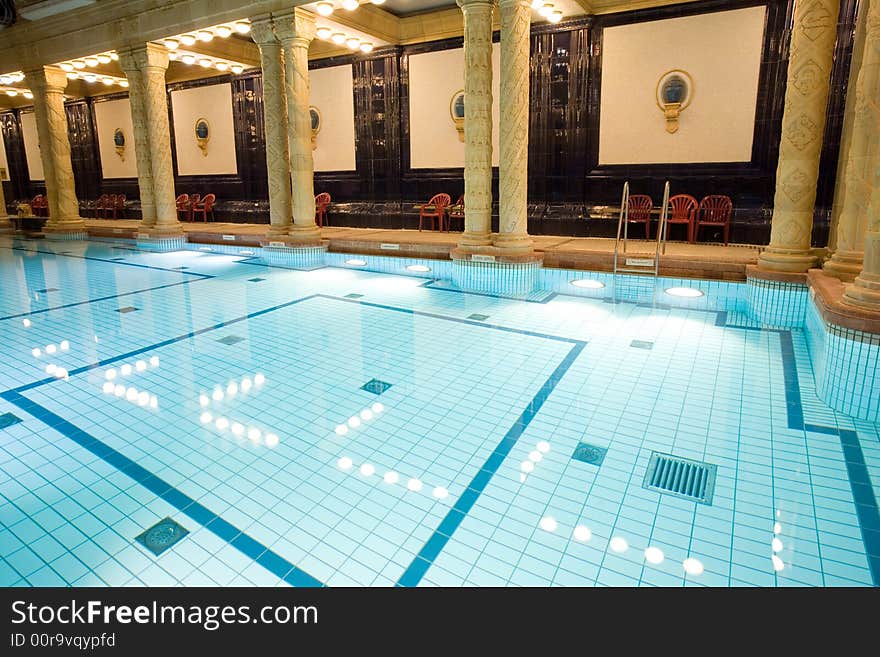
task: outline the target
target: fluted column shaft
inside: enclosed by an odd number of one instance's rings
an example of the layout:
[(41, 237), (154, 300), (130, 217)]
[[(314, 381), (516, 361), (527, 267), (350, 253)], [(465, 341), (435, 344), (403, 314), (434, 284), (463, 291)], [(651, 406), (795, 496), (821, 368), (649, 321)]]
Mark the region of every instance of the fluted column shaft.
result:
[(464, 118), (465, 158), (464, 178), (465, 188), (465, 230), (459, 242), (460, 248), (487, 246), (491, 244), (492, 176), (492, 22), (493, 0), (457, 0), (463, 12), (464, 26), (464, 76), (465, 114)]
[(816, 259), (810, 253), (812, 226), (823, 137), (839, 9), (839, 0), (800, 0), (795, 4), (790, 50), (782, 132), (778, 162), (770, 244), (759, 258), (758, 267), (771, 271), (802, 272), (815, 265)]
[(288, 129), (284, 69), (281, 44), (274, 31), (271, 19), (267, 18), (251, 19), (251, 36), (259, 48), (262, 72), (262, 87), (264, 126), (266, 146), (267, 175), (270, 219), (269, 236), (287, 235), (291, 225), (291, 196), (290, 163), (288, 147)]
[(524, 255), (532, 252), (532, 242), (527, 233), (527, 190), (529, 107), (530, 33), (531, 9), (528, 0), (500, 0), (501, 28), (500, 115), (499, 222), (499, 232), (494, 241), (495, 246), (504, 254), (515, 255)]
[(154, 193), (154, 183), (152, 171), (148, 124), (145, 107), (145, 98), (146, 92), (143, 85), (143, 77), (134, 57), (130, 51), (120, 51), (119, 56), (119, 62), (129, 82), (129, 100), (132, 119), (133, 134), (141, 210), (141, 220), (140, 224), (142, 228), (152, 228), (156, 222), (156, 207)]
[(880, 0), (873, 0), (867, 9), (865, 34), (863, 42), (861, 65), (857, 73), (853, 127), (843, 173), (841, 196), (842, 207), (837, 225), (837, 248), (831, 259), (823, 266), (826, 272), (846, 281), (852, 281), (862, 269), (864, 254), (864, 243), (873, 191), (880, 186), (880, 108)]
[(315, 35), (315, 19), (313, 14), (296, 7), (292, 12), (283, 16), (275, 16), (275, 31), (283, 47), (288, 124), (288, 138), (292, 187), (291, 192), (293, 223), (290, 232), (291, 240), (299, 244), (317, 244), (320, 240), (320, 232), (315, 222), (314, 181), (314, 167), (311, 142), (311, 122), (309, 110), (309, 95), (308, 48)]
[(34, 110), (48, 199), (49, 216), (44, 231), (49, 232), (83, 232), (86, 226), (80, 215), (73, 174), (66, 113), (63, 102), (63, 93), (67, 84), (66, 73), (60, 69), (45, 67), (26, 72), (27, 82), (34, 96)]

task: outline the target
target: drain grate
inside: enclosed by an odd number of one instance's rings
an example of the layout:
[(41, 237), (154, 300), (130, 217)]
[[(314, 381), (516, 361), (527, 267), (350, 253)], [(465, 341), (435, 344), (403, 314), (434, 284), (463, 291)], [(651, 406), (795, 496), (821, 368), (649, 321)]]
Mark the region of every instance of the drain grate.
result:
[(712, 464), (673, 456), (668, 454), (653, 452), (651, 456), (643, 483), (643, 488), (665, 494), (669, 494), (702, 504), (711, 505), (713, 497), (717, 466)]
[(475, 313), (468, 316), (467, 319), (477, 321), (484, 321), (489, 318), (489, 316), (484, 314)]
[(57, 288), (51, 287), (49, 288), (42, 289), (38, 290), (35, 290), (36, 293), (46, 293), (59, 291), (59, 289)]
[(129, 307), (124, 307), (117, 309), (117, 312), (124, 313), (122, 314), (133, 312), (139, 310), (138, 308), (131, 306), (127, 306)]
[(219, 342), (226, 345), (232, 345), (242, 341), (246, 338), (236, 335), (230, 335), (217, 339), (218, 343)]
[(185, 270), (190, 268), (187, 266), (177, 266), (172, 269), (179, 270)]
[(390, 388), (392, 384), (376, 379), (372, 379), (360, 387), (361, 389), (374, 394), (379, 395), (383, 393)]
[(608, 449), (582, 442), (579, 442), (573, 453), (571, 458), (588, 464), (600, 466), (603, 462)]
[(135, 540), (152, 552), (156, 556), (158, 556), (171, 547), (189, 533), (188, 530), (172, 519), (166, 517), (136, 537)]
[(361, 294), (355, 293), (345, 294), (344, 298), (352, 299), (356, 299), (361, 298), (365, 295)]
[(0, 415), (0, 429), (4, 429), (8, 427), (21, 422), (22, 420), (13, 414), (11, 413), (4, 413)]
[(651, 350), (654, 344), (653, 342), (649, 341), (636, 340), (632, 340), (630, 346), (634, 348), (644, 349), (647, 350)]
[(248, 282), (261, 282), (265, 280), (267, 280), (263, 278), (258, 277), (254, 278), (248, 279), (247, 278)]

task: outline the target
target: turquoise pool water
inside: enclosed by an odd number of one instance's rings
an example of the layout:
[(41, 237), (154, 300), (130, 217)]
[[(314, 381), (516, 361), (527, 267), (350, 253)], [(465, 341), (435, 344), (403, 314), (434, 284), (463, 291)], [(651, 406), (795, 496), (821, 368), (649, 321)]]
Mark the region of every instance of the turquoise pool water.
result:
[[(818, 400), (803, 330), (765, 329), (743, 314), (739, 284), (695, 283), (707, 296), (691, 301), (667, 296), (666, 283), (631, 279), (622, 294), (570, 286), (561, 272), (555, 292), (520, 300), (462, 293), (434, 280), (435, 271), (408, 276), (362, 271), (341, 265), (306, 272), (266, 267), (248, 256), (189, 251), (156, 254), (104, 243), (1, 240), (0, 245), (0, 532), (0, 584), (7, 586), (95, 585), (670, 586), (871, 586), (880, 582), (880, 523), (877, 512), (880, 450), (878, 425), (837, 414)], [(645, 487), (654, 454), (702, 464), (709, 504), (672, 492)], [(186, 531), (159, 534), (158, 555), (145, 544), (144, 533), (167, 517)]]

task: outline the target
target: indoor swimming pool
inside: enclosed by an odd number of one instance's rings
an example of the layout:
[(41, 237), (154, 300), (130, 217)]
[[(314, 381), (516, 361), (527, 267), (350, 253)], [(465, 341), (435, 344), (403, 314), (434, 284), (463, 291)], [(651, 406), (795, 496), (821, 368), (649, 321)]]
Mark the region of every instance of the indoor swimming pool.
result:
[(267, 266), (255, 257), (223, 248), (152, 253), (121, 243), (0, 239), (0, 586), (870, 586), (880, 584), (880, 426), (832, 410), (817, 397), (806, 330), (768, 327), (746, 313), (744, 283), (626, 278), (546, 269), (541, 292), (523, 299), (461, 292), (438, 274), (444, 263), (328, 254), (328, 265), (308, 272)]

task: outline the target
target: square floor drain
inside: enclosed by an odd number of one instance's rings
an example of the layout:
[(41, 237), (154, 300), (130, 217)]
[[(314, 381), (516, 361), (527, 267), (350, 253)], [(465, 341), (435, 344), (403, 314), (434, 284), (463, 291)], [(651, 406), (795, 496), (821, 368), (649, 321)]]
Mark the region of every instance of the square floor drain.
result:
[(362, 294), (352, 293), (351, 294), (347, 294), (344, 298), (355, 299), (361, 298), (365, 295)]
[(254, 278), (248, 279), (247, 278), (248, 282), (261, 282), (265, 280), (267, 280), (263, 278), (258, 277)]
[(392, 384), (376, 379), (372, 379), (360, 387), (361, 389), (374, 394), (379, 395), (388, 390), (392, 385)]
[(481, 314), (475, 313), (468, 316), (467, 319), (477, 321), (484, 321), (489, 318), (489, 316), (484, 314)]
[(156, 556), (160, 555), (179, 541), (189, 533), (188, 530), (175, 521), (170, 518), (165, 518), (146, 530), (134, 539), (149, 550)]
[(173, 269), (178, 270), (185, 270), (190, 268), (187, 266), (178, 266), (173, 268)]
[(139, 310), (138, 308), (131, 306), (126, 306), (128, 307), (124, 307), (117, 309), (117, 312), (124, 313), (128, 313)]
[(4, 429), (8, 427), (21, 422), (22, 420), (13, 414), (11, 413), (0, 414), (0, 429)]
[(636, 340), (632, 340), (630, 346), (636, 348), (648, 350), (651, 350), (654, 344), (653, 342), (648, 341)]
[(218, 339), (217, 341), (226, 345), (232, 345), (242, 341), (246, 338), (236, 335), (230, 335)]
[(575, 449), (571, 458), (589, 464), (599, 466), (601, 465), (607, 452), (606, 448), (599, 447), (582, 442), (580, 442)]
[(53, 288), (48, 288), (37, 290), (35, 290), (35, 292), (40, 293), (45, 293), (59, 291), (59, 289), (57, 288), (51, 287)]
[(713, 497), (717, 466), (712, 464), (678, 457), (672, 455), (653, 452), (643, 481), (643, 488), (665, 494), (669, 494), (702, 504), (711, 505)]
[(113, 261), (121, 261), (126, 259), (123, 257), (115, 257), (110, 259)]

